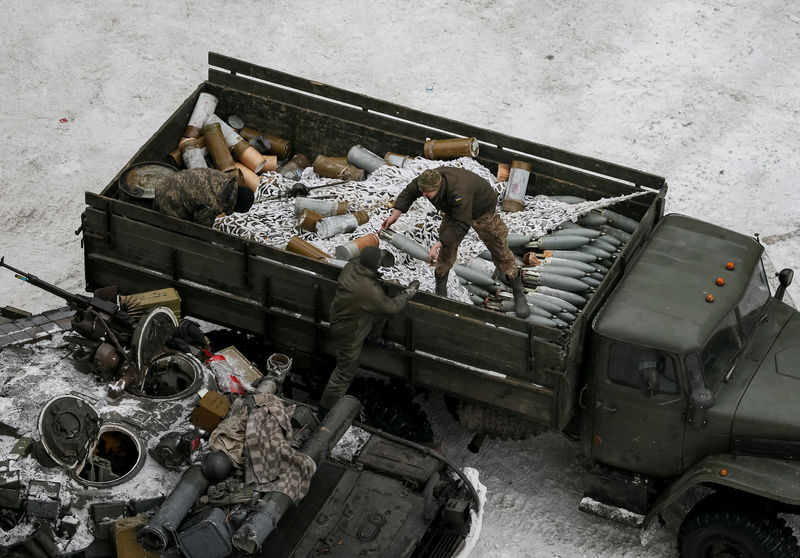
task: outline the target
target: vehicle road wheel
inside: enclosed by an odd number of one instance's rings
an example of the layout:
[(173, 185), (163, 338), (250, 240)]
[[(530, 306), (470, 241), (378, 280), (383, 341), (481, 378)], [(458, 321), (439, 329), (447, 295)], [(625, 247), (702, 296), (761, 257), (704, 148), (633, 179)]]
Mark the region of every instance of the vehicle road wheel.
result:
[(710, 504), (720, 504), (722, 500), (714, 495), (700, 502), (687, 516), (681, 526), (678, 535), (678, 548), (680, 558), (800, 558), (800, 548), (796, 539), (784, 520), (769, 512), (752, 512)]

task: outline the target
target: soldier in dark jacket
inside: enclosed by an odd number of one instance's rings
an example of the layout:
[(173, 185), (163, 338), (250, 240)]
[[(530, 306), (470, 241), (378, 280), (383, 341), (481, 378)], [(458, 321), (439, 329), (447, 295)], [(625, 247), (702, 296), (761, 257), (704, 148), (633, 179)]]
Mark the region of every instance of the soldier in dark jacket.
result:
[(439, 241), (432, 246), (428, 255), (428, 261), (434, 265), (436, 295), (447, 296), (447, 277), (456, 260), (458, 247), (471, 226), (490, 252), (494, 263), (501, 274), (500, 278), (513, 288), (516, 314), (523, 318), (530, 314), (522, 282), (522, 274), (507, 244), (508, 229), (496, 211), (497, 194), (487, 181), (476, 174), (467, 170), (453, 167), (440, 167), (426, 170), (408, 184), (398, 197), (391, 214), (383, 222), (379, 232), (390, 227), (422, 195), (444, 214), (439, 231)]
[(180, 171), (171, 175), (156, 185), (153, 206), (156, 210), (170, 216), (208, 226), (213, 226), (216, 217), (234, 212), (247, 212), (253, 204), (254, 196), (252, 191), (244, 185), (240, 171), (234, 174), (227, 174), (215, 169), (205, 168), (194, 168)]
[(320, 409), (324, 412), (331, 408), (340, 397), (344, 396), (357, 371), (359, 358), (363, 342), (367, 339), (377, 342), (387, 316), (401, 311), (418, 290), (419, 282), (413, 281), (395, 297), (388, 297), (378, 281), (381, 276), (378, 270), (381, 266), (387, 267), (393, 265), (393, 259), (389, 253), (374, 246), (368, 246), (362, 250), (360, 257), (347, 263), (340, 273), (336, 293), (332, 303), (330, 320), (332, 337), (336, 345), (337, 364), (327, 384), (320, 401)]

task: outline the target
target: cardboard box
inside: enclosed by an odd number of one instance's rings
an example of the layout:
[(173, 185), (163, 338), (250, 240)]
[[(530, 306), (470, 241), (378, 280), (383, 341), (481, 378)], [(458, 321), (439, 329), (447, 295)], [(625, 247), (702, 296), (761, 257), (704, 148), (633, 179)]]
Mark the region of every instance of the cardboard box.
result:
[(120, 304), (130, 309), (129, 311), (133, 316), (138, 317), (155, 307), (167, 307), (175, 314), (176, 318), (180, 320), (181, 316), (181, 299), (176, 289), (172, 288), (162, 289), (120, 296)]
[(263, 376), (259, 370), (233, 345), (228, 347), (216, 353), (224, 356), (226, 360), (236, 373), (247, 382), (251, 384)]
[(209, 391), (203, 395), (195, 408), (190, 415), (190, 421), (197, 427), (210, 432), (214, 430), (228, 413), (231, 404), (228, 398), (224, 395), (215, 391)]

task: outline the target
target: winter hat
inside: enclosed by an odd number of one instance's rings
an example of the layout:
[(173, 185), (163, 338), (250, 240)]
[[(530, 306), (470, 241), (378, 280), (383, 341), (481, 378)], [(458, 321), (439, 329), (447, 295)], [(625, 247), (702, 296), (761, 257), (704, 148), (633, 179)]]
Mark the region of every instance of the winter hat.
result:
[(438, 171), (430, 169), (427, 169), (420, 174), (418, 178), (418, 187), (421, 192), (430, 192), (438, 190), (441, 185), (442, 177)]
[(361, 252), (359, 258), (362, 265), (371, 270), (376, 271), (380, 267), (381, 259), (381, 250), (375, 246), (366, 246)]

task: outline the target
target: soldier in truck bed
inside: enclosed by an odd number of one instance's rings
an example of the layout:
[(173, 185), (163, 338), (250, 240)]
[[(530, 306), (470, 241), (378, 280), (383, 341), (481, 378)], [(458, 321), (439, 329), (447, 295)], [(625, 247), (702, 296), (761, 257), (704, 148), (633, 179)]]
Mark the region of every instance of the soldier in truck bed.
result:
[(153, 205), (154, 209), (167, 215), (211, 227), (216, 217), (225, 214), (247, 212), (253, 204), (254, 196), (252, 190), (245, 186), (239, 170), (234, 174), (227, 174), (215, 169), (203, 168), (183, 170), (171, 175), (156, 185)]
[(389, 228), (420, 196), (424, 196), (444, 215), (439, 231), (439, 241), (432, 246), (428, 255), (428, 261), (434, 265), (435, 289), (437, 295), (447, 297), (447, 277), (456, 260), (458, 247), (471, 226), (490, 252), (494, 263), (500, 272), (500, 278), (513, 288), (516, 314), (523, 319), (530, 313), (522, 282), (522, 274), (507, 244), (508, 228), (496, 211), (497, 194), (487, 181), (471, 171), (453, 167), (440, 167), (426, 170), (408, 184), (398, 197), (391, 214), (383, 221), (380, 231)]

